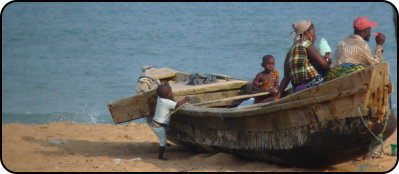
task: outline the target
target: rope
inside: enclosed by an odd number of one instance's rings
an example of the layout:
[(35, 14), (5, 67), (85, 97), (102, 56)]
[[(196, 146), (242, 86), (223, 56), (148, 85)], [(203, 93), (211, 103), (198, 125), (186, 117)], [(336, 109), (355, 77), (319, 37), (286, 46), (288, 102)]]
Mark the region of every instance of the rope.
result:
[(160, 84), (156, 81), (157, 80), (148, 76), (140, 76), (138, 79), (138, 83), (140, 79), (144, 78), (148, 78), (152, 80), (159, 86)]
[(148, 76), (144, 76), (146, 70), (153, 68), (157, 68), (153, 66), (148, 66), (150, 67), (144, 68), (142, 70), (142, 77), (141, 75), (138, 79), (138, 83), (140, 80), (140, 79), (145, 78), (151, 79), (153, 81), (157, 84), (157, 86), (161, 85), (157, 82), (158, 81), (153, 78)]
[[(369, 152), (370, 150), (371, 154), (368, 160), (365, 164), (360, 164), (358, 169), (357, 172), (361, 172), (367, 168), (371, 163), (373, 160), (373, 156), (371, 156), (377, 152), (378, 154), (379, 153), (383, 152), (383, 147), (384, 143), (383, 138), (383, 134), (386, 128), (387, 123), (388, 119), (387, 113), (385, 113), (384, 118), (386, 119), (384, 125), (382, 132), (377, 136), (373, 133), (363, 118), (360, 107), (360, 105), (358, 105), (358, 111), (360, 115), (360, 117), (364, 125), (375, 138), (369, 147)], [(378, 146), (378, 142), (380, 143), (381, 143), (380, 150), (378, 153), (377, 151), (376, 147)], [(379, 141), (377, 142), (376, 142), (376, 140)]]
[(364, 119), (363, 118), (360, 108), (359, 104), (358, 106), (358, 110), (360, 115), (360, 117), (364, 125), (373, 136), (380, 142), (382, 142), (380, 138), (381, 137), (376, 136), (368, 126)]
[(147, 69), (155, 68), (157, 68), (153, 66), (149, 66), (149, 67), (142, 69), (143, 74)]

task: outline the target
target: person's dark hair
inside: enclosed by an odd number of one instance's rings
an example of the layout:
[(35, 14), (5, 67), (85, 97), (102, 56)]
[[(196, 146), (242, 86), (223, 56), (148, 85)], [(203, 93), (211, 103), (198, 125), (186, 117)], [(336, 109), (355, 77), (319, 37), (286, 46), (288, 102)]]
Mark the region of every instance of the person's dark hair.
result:
[(168, 94), (169, 90), (171, 90), (171, 88), (169, 84), (167, 83), (166, 83), (159, 85), (157, 88), (157, 95), (162, 98), (166, 98)]
[(265, 62), (269, 59), (273, 59), (275, 58), (271, 55), (267, 55), (263, 56), (263, 57), (262, 61)]

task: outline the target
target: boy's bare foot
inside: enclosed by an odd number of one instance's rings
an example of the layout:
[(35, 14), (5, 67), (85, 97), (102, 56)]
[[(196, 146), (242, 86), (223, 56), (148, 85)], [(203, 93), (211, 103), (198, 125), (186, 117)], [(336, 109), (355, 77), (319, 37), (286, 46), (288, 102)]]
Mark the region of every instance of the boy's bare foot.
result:
[(167, 158), (161, 157), (163, 158), (158, 158), (158, 159), (166, 161), (167, 160), (169, 159)]

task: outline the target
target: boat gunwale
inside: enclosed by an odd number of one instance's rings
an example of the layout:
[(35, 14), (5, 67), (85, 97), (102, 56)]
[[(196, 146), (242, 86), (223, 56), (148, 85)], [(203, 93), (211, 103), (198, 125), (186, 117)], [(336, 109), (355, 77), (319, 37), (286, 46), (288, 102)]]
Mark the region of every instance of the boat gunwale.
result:
[[(203, 116), (208, 116), (231, 117), (241, 117), (257, 115), (260, 113), (264, 114), (277, 111), (279, 110), (268, 111), (270, 108), (277, 107), (281, 108), (294, 102), (299, 102), (302, 100), (311, 100), (314, 98), (332, 95), (335, 93), (337, 93), (336, 97), (333, 97), (329, 100), (332, 100), (351, 95), (361, 94), (366, 96), (370, 87), (369, 82), (375, 77), (369, 76), (367, 82), (363, 84), (356, 88), (338, 91), (337, 92), (325, 93), (324, 95), (318, 96), (309, 97), (301, 99), (298, 99), (298, 96), (300, 96), (304, 93), (310, 93), (319, 91), (320, 88), (327, 88), (331, 86), (338, 81), (341, 81), (355, 77), (357, 74), (368, 71), (372, 71), (377, 66), (385, 63), (370, 66), (364, 69), (326, 82), (318, 86), (306, 89), (296, 93), (290, 95), (275, 101), (273, 101), (266, 103), (260, 103), (238, 108), (213, 108), (201, 106), (185, 106), (175, 113), (179, 115)], [(361, 112), (368, 112), (369, 108), (367, 107), (361, 107)], [(314, 102), (306, 105), (309, 105), (320, 102), (329, 101), (327, 100), (321, 100), (323, 101)], [(346, 92), (350, 94), (340, 95)], [(351, 93), (353, 89), (355, 93)], [(291, 109), (296, 107), (286, 108)]]
[[(277, 110), (271, 108), (281, 108), (287, 105), (294, 105), (283, 109), (291, 109), (299, 107), (313, 104), (327, 101), (332, 99), (329, 98), (337, 99), (342, 97), (346, 97), (350, 95), (354, 95), (358, 93), (362, 93), (366, 92), (367, 86), (361, 86), (363, 87), (356, 88), (352, 90), (341, 91), (340, 93), (335, 93), (317, 97), (311, 97), (311, 98), (295, 100), (282, 103), (273, 104), (273, 102), (267, 103), (270, 105), (261, 104), (263, 105), (256, 104), (255, 103), (256, 107), (238, 108), (213, 108), (197, 106), (187, 106), (180, 109), (180, 113), (184, 114), (185, 113), (192, 113), (189, 115), (196, 116), (201, 116), (196, 114), (191, 114), (196, 112), (209, 113), (207, 114), (202, 114), (207, 116), (216, 115), (226, 117), (240, 117), (259, 114), (257, 113), (261, 112), (263, 114), (271, 113), (272, 112), (276, 112)], [(316, 100), (312, 102), (304, 104), (300, 104), (301, 102), (305, 102), (311, 100)], [(296, 107), (295, 105), (295, 104), (299, 103)]]

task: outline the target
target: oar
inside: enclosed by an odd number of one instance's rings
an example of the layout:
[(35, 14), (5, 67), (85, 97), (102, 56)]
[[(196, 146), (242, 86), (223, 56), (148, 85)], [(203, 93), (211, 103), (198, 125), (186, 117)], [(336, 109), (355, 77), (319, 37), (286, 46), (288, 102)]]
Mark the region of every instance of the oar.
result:
[[(186, 103), (180, 106), (169, 113), (166, 117), (168, 117), (176, 112), (184, 106), (199, 106), (214, 103), (228, 101), (241, 99), (254, 97), (267, 95), (271, 93), (268, 92), (259, 92), (261, 93), (249, 94), (237, 96), (226, 98), (215, 100), (207, 102), (192, 104)], [(287, 91), (289, 89), (287, 88), (283, 91)]]
[(193, 106), (199, 106), (213, 103), (222, 102), (228, 101), (241, 99), (254, 97), (267, 95), (271, 93), (268, 92), (259, 92), (261, 93), (249, 94), (237, 96), (226, 98), (215, 100), (207, 102), (193, 104)]
[(173, 110), (166, 115), (166, 121), (168, 118), (169, 117), (173, 114), (179, 110), (184, 106), (191, 106), (191, 104), (187, 103), (184, 104)]

